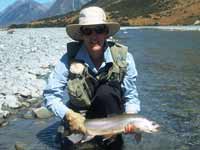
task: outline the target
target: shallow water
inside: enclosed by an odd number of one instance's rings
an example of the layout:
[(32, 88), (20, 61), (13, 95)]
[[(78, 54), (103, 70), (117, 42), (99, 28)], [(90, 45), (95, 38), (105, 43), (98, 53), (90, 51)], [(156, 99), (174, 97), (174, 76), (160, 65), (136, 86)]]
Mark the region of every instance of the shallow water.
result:
[(148, 135), (148, 138), (144, 137), (143, 143), (136, 145), (132, 145), (130, 139), (128, 143), (130, 147), (136, 147), (141, 150), (150, 149), (163, 149), (170, 150), (174, 149), (187, 150), (195, 150), (200, 148), (200, 73), (200, 32), (190, 31), (164, 31), (153, 29), (140, 29), (136, 30), (123, 30), (118, 36), (119, 40), (129, 46), (130, 51), (133, 53), (139, 74), (137, 84), (142, 104), (142, 114), (159, 122), (162, 127), (160, 133), (156, 135)]
[[(200, 148), (200, 66), (200, 32), (196, 31), (168, 31), (153, 29), (129, 29), (125, 30), (121, 30), (116, 36), (119, 41), (129, 47), (129, 50), (134, 56), (138, 71), (138, 76), (137, 85), (142, 105), (142, 109), (141, 114), (152, 120), (154, 120), (161, 125), (161, 131), (156, 134), (143, 134), (143, 139), (140, 144), (136, 144), (133, 137), (129, 135), (124, 136), (125, 142), (124, 150), (136, 149), (145, 150), (196, 150)], [(22, 142), (29, 145), (28, 149), (35, 150), (55, 150), (59, 148), (54, 142), (56, 129), (59, 123), (55, 118), (53, 118), (46, 120), (26, 120), (19, 118), (10, 121), (8, 126), (0, 129), (0, 150), (12, 150), (16, 141)]]

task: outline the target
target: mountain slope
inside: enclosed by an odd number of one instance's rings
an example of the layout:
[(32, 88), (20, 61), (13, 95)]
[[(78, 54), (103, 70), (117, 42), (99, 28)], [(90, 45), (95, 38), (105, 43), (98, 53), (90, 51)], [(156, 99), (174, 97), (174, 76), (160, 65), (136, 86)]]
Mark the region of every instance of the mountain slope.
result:
[(53, 16), (67, 13), (68, 12), (73, 9), (73, 0), (57, 0), (51, 7), (47, 12), (47, 14), (45, 15), (49, 16)]
[[(186, 25), (195, 24), (193, 23), (200, 19), (200, 0), (93, 0), (83, 7), (92, 6), (99, 6), (105, 9), (108, 15), (108, 19), (111, 20), (118, 21), (122, 25)], [(78, 22), (79, 11), (75, 11), (64, 15), (57, 16), (55, 17), (49, 18), (33, 21), (29, 26), (35, 27), (48, 26), (65, 26), (65, 25)]]
[(51, 7), (48, 11), (47, 10), (46, 16), (54, 16), (68, 13), (69, 12), (76, 10), (81, 8), (81, 6), (89, 2), (90, 1), (92, 0), (57, 0)]
[(200, 19), (200, 0), (105, 0), (103, 1), (99, 0), (95, 0), (94, 2), (89, 5), (95, 5), (103, 7), (108, 13), (110, 18), (118, 21), (125, 25), (164, 25), (193, 24), (196, 20)]
[(44, 12), (48, 9), (42, 5), (41, 4), (36, 2), (33, 0), (17, 0), (15, 3), (10, 6), (4, 11), (0, 17), (0, 25), (3, 26), (10, 24), (16, 23), (15, 24), (30, 22), (29, 21), (37, 19), (44, 15)]

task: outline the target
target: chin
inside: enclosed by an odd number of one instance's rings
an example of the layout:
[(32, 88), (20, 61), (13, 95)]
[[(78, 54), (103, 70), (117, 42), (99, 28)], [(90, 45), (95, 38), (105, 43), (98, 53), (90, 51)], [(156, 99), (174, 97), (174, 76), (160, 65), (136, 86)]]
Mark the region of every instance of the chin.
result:
[(102, 47), (98, 45), (99, 46), (95, 46), (91, 47), (91, 50), (94, 51), (101, 51), (102, 49)]

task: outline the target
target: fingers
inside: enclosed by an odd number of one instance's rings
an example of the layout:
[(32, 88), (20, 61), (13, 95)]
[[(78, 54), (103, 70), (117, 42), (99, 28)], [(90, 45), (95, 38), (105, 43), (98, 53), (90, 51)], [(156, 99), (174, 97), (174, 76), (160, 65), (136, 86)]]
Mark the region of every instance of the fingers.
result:
[(76, 118), (76, 119), (69, 121), (70, 129), (76, 131), (84, 132), (86, 130), (84, 125), (84, 121), (85, 120), (81, 119)]
[(86, 133), (87, 131), (84, 125), (80, 125), (79, 127), (79, 131), (82, 133)]
[(84, 125), (85, 117), (83, 116), (79, 113), (73, 112), (75, 111), (70, 110), (67, 114), (67, 120), (69, 124), (71, 130), (74, 131), (84, 133), (86, 132), (86, 129)]

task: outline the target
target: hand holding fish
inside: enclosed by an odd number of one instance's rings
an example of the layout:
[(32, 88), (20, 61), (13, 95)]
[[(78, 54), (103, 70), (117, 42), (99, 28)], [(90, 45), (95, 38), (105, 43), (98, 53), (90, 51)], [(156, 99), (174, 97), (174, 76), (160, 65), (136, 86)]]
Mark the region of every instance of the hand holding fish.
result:
[(83, 116), (79, 113), (72, 111), (74, 110), (69, 110), (66, 115), (66, 118), (69, 124), (71, 130), (74, 131), (81, 133), (84, 133), (82, 134), (86, 133), (86, 129), (84, 124), (85, 120), (85, 117)]
[[(141, 116), (136, 115), (132, 114), (122, 114), (124, 115), (119, 115), (111, 117), (106, 118), (88, 119), (83, 119), (80, 123), (79, 121), (75, 122), (79, 124), (74, 128), (84, 131), (85, 134), (82, 134), (82, 136), (78, 135), (74, 136), (75, 135), (69, 135), (68, 137), (73, 143), (84, 142), (91, 140), (93, 137), (98, 136), (104, 136), (105, 138), (109, 138), (113, 136), (114, 135), (122, 133), (134, 133), (136, 141), (140, 141), (141, 139), (141, 133), (143, 132), (150, 133), (154, 133), (159, 131), (159, 124), (153, 121), (151, 121)], [(72, 120), (69, 114), (69, 121), (70, 119)], [(71, 124), (73, 127), (73, 120)], [(79, 116), (80, 114), (76, 116), (80, 117)], [(75, 120), (79, 120), (80, 119), (75, 119)]]

